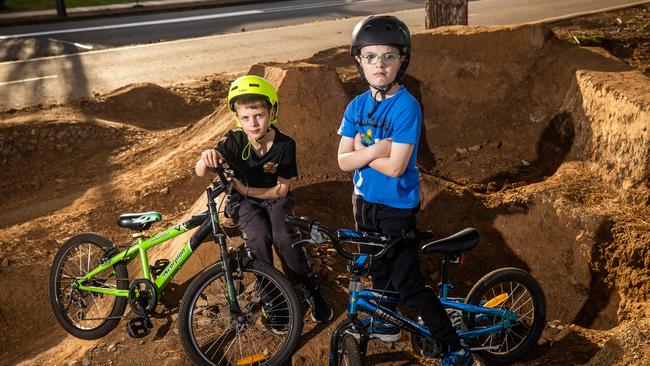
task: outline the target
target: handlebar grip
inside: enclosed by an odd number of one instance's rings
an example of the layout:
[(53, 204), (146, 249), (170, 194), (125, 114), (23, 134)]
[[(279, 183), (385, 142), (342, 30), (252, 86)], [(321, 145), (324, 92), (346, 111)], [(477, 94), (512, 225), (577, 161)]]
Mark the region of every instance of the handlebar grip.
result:
[(294, 216), (287, 215), (285, 218), (285, 222), (287, 225), (299, 227), (300, 228), (309, 231), (314, 221), (301, 219)]

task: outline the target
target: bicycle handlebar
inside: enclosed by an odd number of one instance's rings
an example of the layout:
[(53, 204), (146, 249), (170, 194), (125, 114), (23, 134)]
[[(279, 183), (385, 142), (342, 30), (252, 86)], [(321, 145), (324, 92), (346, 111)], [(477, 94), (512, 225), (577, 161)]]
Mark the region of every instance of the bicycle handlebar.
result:
[(228, 179), (227, 176), (234, 176), (234, 172), (232, 169), (226, 168), (225, 168), (221, 165), (220, 165), (215, 169), (219, 179), (220, 179), (221, 183), (224, 187), (231, 185), (231, 183)]
[(285, 224), (298, 227), (310, 233), (310, 237), (309, 241), (316, 243), (323, 243), (325, 239), (319, 234), (323, 233), (330, 239), (335, 249), (340, 255), (349, 260), (354, 259), (354, 254), (348, 251), (341, 245), (341, 241), (355, 241), (361, 243), (377, 245), (383, 248), (377, 253), (373, 254), (369, 253), (374, 259), (378, 259), (386, 255), (393, 246), (401, 240), (401, 237), (392, 241), (390, 237), (375, 233), (361, 232), (346, 230), (339, 230), (335, 231), (313, 220), (307, 220), (288, 215), (285, 218)]

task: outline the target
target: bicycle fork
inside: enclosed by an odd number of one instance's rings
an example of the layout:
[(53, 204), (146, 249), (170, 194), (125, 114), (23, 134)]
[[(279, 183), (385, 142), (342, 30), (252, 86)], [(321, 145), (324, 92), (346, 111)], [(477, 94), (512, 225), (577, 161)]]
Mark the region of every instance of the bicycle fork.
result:
[(208, 207), (212, 228), (213, 239), (220, 249), (220, 254), (225, 277), (227, 290), (227, 296), (232, 318), (234, 319), (241, 314), (241, 310), (237, 300), (237, 295), (231, 270), (230, 256), (228, 250), (226, 240), (226, 236), (218, 230), (217, 225), (219, 219), (216, 204), (211, 198), (210, 189), (207, 189), (208, 203)]
[(365, 364), (365, 359), (369, 337), (369, 336), (363, 325), (357, 316), (357, 303), (359, 296), (359, 292), (363, 290), (364, 287), (360, 280), (358, 275), (352, 274), (352, 280), (349, 285), (350, 295), (350, 302), (348, 308), (348, 318), (340, 323), (332, 334), (331, 336), (330, 343), (329, 366), (339, 366), (339, 361), (342, 355), (343, 350), (339, 346), (343, 340), (346, 332), (351, 328), (355, 328), (359, 335), (359, 350), (361, 355), (361, 359)]

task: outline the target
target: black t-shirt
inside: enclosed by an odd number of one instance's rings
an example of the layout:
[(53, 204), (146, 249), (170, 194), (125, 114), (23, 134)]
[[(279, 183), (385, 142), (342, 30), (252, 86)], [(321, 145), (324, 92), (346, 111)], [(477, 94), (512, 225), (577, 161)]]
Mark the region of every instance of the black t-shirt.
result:
[(241, 182), (251, 187), (260, 188), (269, 188), (277, 186), (277, 177), (281, 177), (286, 179), (290, 179), (297, 176), (296, 154), (295, 141), (290, 137), (282, 133), (274, 127), (272, 127), (275, 131), (275, 135), (273, 143), (269, 151), (261, 157), (257, 155), (254, 149), (250, 146), (250, 156), (245, 160), (242, 159), (242, 154), (248, 143), (248, 136), (241, 130), (237, 130), (229, 131), (217, 144), (215, 148), (219, 151), (228, 163), (235, 168), (235, 175)]

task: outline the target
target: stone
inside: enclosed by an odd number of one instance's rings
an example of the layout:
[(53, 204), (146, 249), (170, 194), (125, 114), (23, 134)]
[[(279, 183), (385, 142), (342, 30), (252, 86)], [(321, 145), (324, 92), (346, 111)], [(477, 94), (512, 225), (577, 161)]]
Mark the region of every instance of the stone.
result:
[(464, 154), (467, 153), (468, 149), (463, 147), (457, 147), (455, 150), (456, 152), (460, 154)]
[(480, 145), (475, 145), (470, 147), (469, 146), (468, 150), (474, 152), (479, 151), (481, 147)]

